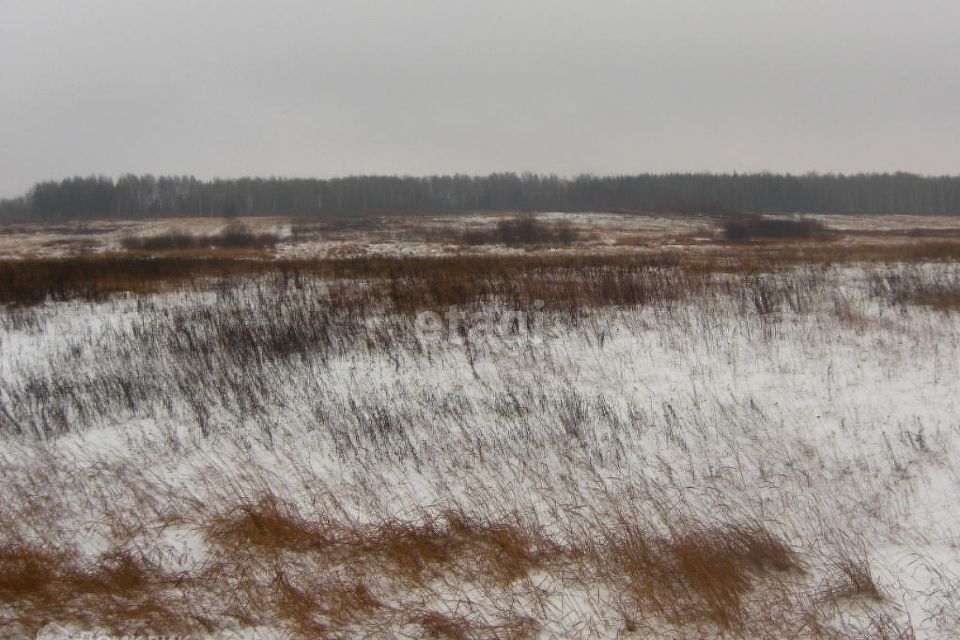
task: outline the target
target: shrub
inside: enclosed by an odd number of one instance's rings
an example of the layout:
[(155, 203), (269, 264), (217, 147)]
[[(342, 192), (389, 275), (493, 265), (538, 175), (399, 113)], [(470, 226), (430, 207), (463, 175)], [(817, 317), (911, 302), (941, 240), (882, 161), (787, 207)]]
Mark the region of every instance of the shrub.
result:
[(748, 217), (727, 219), (723, 225), (724, 236), (726, 240), (733, 242), (740, 242), (747, 241), (753, 238), (772, 239), (803, 239), (823, 235), (826, 231), (826, 227), (818, 221), (805, 218), (795, 219), (771, 218), (758, 215)]
[(247, 225), (237, 222), (232, 222), (217, 233), (208, 235), (191, 234), (182, 230), (174, 230), (166, 233), (142, 237), (127, 237), (122, 242), (122, 246), (128, 250), (153, 251), (168, 251), (212, 248), (210, 249), (269, 248), (275, 246), (278, 240), (277, 235), (270, 233), (256, 233)]
[(462, 239), (464, 243), (470, 245), (493, 244), (504, 244), (510, 246), (553, 244), (569, 245), (577, 240), (578, 234), (575, 228), (567, 222), (563, 221), (551, 223), (541, 220), (530, 214), (521, 214), (517, 216), (500, 220), (493, 230), (471, 230), (464, 232)]

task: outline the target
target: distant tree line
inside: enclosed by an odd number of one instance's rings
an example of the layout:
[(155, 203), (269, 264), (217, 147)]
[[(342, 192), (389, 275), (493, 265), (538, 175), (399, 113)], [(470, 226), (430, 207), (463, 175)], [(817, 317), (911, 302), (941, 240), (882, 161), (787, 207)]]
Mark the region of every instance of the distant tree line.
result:
[(904, 173), (843, 175), (825, 174), (792, 175), (770, 174), (648, 174), (629, 176), (563, 178), (551, 175), (500, 173), (480, 177), (463, 175), (416, 177), (361, 176), (327, 179), (249, 178), (204, 181), (191, 176), (165, 176), (79, 177), (39, 183), (21, 198), (0, 201), (0, 219), (86, 219), (110, 217), (203, 216), (347, 216), (373, 214), (460, 213), (474, 211), (604, 211), (702, 213), (710, 214), (783, 212), (960, 214), (960, 176), (927, 177)]

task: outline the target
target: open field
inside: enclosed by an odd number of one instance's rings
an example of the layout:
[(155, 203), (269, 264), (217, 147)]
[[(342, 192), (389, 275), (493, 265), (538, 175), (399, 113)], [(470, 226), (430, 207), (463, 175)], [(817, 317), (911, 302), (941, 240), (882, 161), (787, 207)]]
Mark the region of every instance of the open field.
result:
[[(488, 230), (513, 214), (477, 214), (453, 216), (371, 216), (348, 219), (326, 218), (177, 218), (150, 220), (110, 220), (79, 222), (0, 223), (0, 259), (108, 254), (126, 250), (128, 241), (177, 233), (211, 236), (238, 222), (250, 228), (253, 233), (276, 235), (276, 244), (268, 253), (271, 258), (314, 258), (367, 256), (448, 255), (531, 252), (531, 247), (472, 246), (463, 242), (465, 232)], [(553, 251), (632, 254), (641, 249), (660, 250), (671, 247), (687, 250), (715, 247), (722, 236), (715, 217), (693, 216), (554, 213), (538, 215), (539, 220), (569, 223), (579, 234), (574, 242), (538, 248)], [(882, 216), (830, 215), (806, 215), (831, 229), (830, 242), (837, 245), (874, 245), (913, 240), (960, 239), (960, 221), (957, 217), (893, 215)]]
[(200, 638), (954, 638), (960, 623), (960, 238), (960, 218), (814, 216), (827, 230), (811, 238), (727, 242), (715, 219), (545, 213), (530, 237), (512, 216), (378, 218), (354, 221), (257, 219), (195, 220), (5, 226), (0, 243), (0, 636), (64, 638), (81, 632), (179, 634)]

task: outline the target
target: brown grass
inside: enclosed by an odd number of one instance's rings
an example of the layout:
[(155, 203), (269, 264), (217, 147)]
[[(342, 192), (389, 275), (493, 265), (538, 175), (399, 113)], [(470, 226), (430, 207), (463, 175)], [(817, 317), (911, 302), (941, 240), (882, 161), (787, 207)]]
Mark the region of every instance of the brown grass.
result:
[(868, 561), (864, 557), (848, 556), (836, 561), (834, 565), (833, 579), (825, 584), (823, 590), (823, 599), (834, 601), (849, 598), (862, 598), (875, 601), (883, 601), (883, 596), (873, 577)]
[(167, 592), (177, 582), (177, 578), (165, 575), (156, 567), (128, 552), (118, 550), (102, 556), (91, 562), (80, 563), (74, 553), (56, 551), (22, 543), (0, 547), (0, 600), (5, 606), (0, 619), (9, 628), (25, 629), (33, 633), (43, 620), (53, 619), (63, 623), (105, 626), (115, 630), (136, 633), (160, 628), (175, 632), (189, 629), (190, 625), (183, 625), (180, 612)]
[(304, 519), (295, 508), (272, 495), (264, 495), (256, 503), (238, 505), (228, 512), (212, 518), (207, 530), (209, 536), (223, 546), (237, 550), (254, 548), (265, 551), (277, 552), (283, 550), (304, 552), (328, 549), (337, 542), (333, 528), (322, 522), (311, 522)]
[(614, 578), (625, 578), (626, 589), (637, 611), (653, 610), (670, 624), (680, 627), (686, 624), (708, 622), (727, 629), (740, 627), (744, 616), (743, 599), (761, 577), (801, 569), (795, 553), (780, 540), (761, 527), (733, 525), (722, 527), (704, 527), (691, 524), (673, 529), (668, 536), (654, 534), (631, 524), (625, 524), (608, 539), (604, 562), (614, 573)]
[(61, 300), (78, 299), (96, 301), (117, 293), (149, 294), (184, 286), (204, 277), (225, 276), (232, 273), (243, 273), (245, 265), (239, 261), (216, 259), (156, 259), (133, 257), (108, 256), (102, 257), (0, 261), (0, 302), (21, 305), (37, 304), (47, 300)]
[(292, 506), (271, 495), (264, 495), (255, 502), (238, 505), (228, 512), (213, 516), (206, 527), (207, 536), (218, 545), (235, 553), (278, 554), (283, 552), (322, 553), (332, 558), (374, 558), (392, 567), (394, 575), (418, 583), (455, 563), (468, 564), (475, 570), (506, 584), (565, 552), (538, 531), (523, 524), (519, 519), (515, 522), (488, 522), (451, 511), (437, 518), (418, 523), (395, 520), (375, 524), (353, 525), (306, 519)]
[[(637, 615), (655, 612), (663, 621), (676, 626), (707, 622), (729, 629), (738, 628), (745, 615), (743, 600), (762, 578), (801, 569), (795, 553), (773, 534), (759, 526), (694, 527), (686, 524), (664, 537), (627, 524), (607, 533), (606, 542), (592, 547), (559, 543), (521, 519), (488, 521), (454, 511), (420, 523), (395, 520), (366, 524), (336, 523), (306, 520), (290, 506), (266, 496), (253, 503), (241, 505), (210, 521), (206, 533), (219, 545), (242, 557), (247, 568), (284, 554), (314, 556), (328, 566), (350, 567), (353, 582), (335, 589), (325, 584), (307, 585), (292, 563), (274, 576), (272, 589), (278, 591), (279, 614), (307, 636), (326, 634), (355, 622), (359, 615), (390, 615), (391, 607), (361, 582), (360, 575), (390, 576), (388, 581), (404, 593), (429, 588), (439, 582), (456, 584), (465, 581), (489, 585), (487, 589), (512, 589), (534, 573), (558, 571), (588, 581), (599, 577), (612, 585), (623, 585)], [(482, 625), (463, 616), (429, 611), (412, 618), (429, 637), (456, 638), (495, 635), (499, 625)], [(518, 629), (534, 629), (529, 620), (507, 635), (516, 638)]]
[[(655, 526), (636, 515), (590, 521), (572, 534), (562, 514), (548, 531), (533, 515), (466, 513), (456, 508), (436, 508), (413, 516), (361, 522), (305, 510), (268, 492), (249, 499), (194, 505), (166, 521), (203, 533), (208, 555), (199, 566), (174, 576), (135, 551), (136, 523), (112, 522), (114, 552), (89, 558), (72, 549), (56, 549), (0, 537), (0, 624), (28, 636), (50, 620), (107, 628), (114, 632), (196, 632), (259, 624), (277, 625), (302, 638), (388, 635), (399, 628), (435, 638), (504, 638), (532, 636), (556, 612), (546, 608), (540, 585), (551, 582), (611, 595), (603, 603), (621, 616), (626, 633), (673, 626), (681, 637), (723, 636), (786, 637), (780, 618), (805, 618), (809, 629), (819, 629), (818, 607), (832, 608), (852, 599), (876, 603), (883, 599), (865, 558), (855, 555), (827, 566), (825, 578), (805, 586), (807, 560), (769, 529), (754, 522), (705, 523), (678, 519)], [(547, 255), (297, 260), (249, 259), (203, 249), (178, 250), (159, 257), (120, 255), (52, 260), (0, 261), (0, 302), (30, 306), (48, 300), (99, 300), (118, 293), (142, 294), (214, 286), (227, 279), (261, 278), (299, 300), (307, 279), (327, 282), (323, 304), (349, 312), (387, 309), (407, 313), (450, 306), (482, 307), (493, 300), (507, 304), (543, 300), (552, 308), (572, 312), (595, 306), (669, 303), (700, 295), (740, 295), (745, 308), (765, 316), (802, 303), (803, 289), (817, 287), (816, 268), (783, 278), (792, 268), (857, 263), (912, 263), (960, 259), (960, 242), (889, 242), (850, 246), (799, 241), (716, 248), (680, 253), (666, 251), (613, 255)], [(211, 328), (209, 344), (190, 344), (189, 348), (244, 354), (296, 353), (323, 341), (321, 314), (306, 314), (316, 335), (292, 320), (273, 336), (256, 327), (228, 324)], [(918, 274), (877, 284), (877, 292), (893, 302), (956, 308), (956, 286), (924, 281)], [(910, 637), (900, 626), (879, 616), (874, 621), (875, 638)], [(487, 611), (474, 611), (462, 591), (484, 593), (493, 604)], [(519, 600), (542, 603), (537, 620), (517, 613)], [(850, 324), (861, 321), (857, 309), (837, 304), (836, 314)], [(145, 487), (136, 499), (148, 505), (154, 498)], [(43, 514), (37, 514), (33, 530), (43, 531)], [(29, 493), (44, 493), (39, 483)]]
[[(823, 266), (854, 263), (899, 264), (960, 260), (960, 240), (854, 246), (816, 243), (738, 247), (695, 252), (664, 251), (611, 255), (569, 253), (560, 255), (405, 257), (366, 257), (315, 259), (259, 259), (218, 251), (182, 252), (159, 257), (129, 255), (0, 261), (0, 303), (29, 306), (48, 300), (101, 300), (116, 293), (146, 294), (200, 286), (230, 278), (277, 277), (292, 283), (308, 278), (335, 282), (331, 296), (339, 304), (367, 306), (378, 303), (401, 313), (474, 304), (498, 298), (527, 305), (538, 298), (553, 308), (573, 310), (607, 305), (634, 305), (682, 299), (709, 290), (722, 291), (726, 286), (715, 277), (774, 273), (801, 266)], [(953, 287), (947, 291), (919, 291), (917, 296), (900, 296), (901, 301), (954, 309), (958, 293)], [(354, 281), (376, 282), (361, 301)]]
[(423, 631), (423, 637), (440, 640), (487, 640), (518, 640), (535, 637), (538, 625), (529, 618), (519, 617), (512, 618), (498, 624), (481, 623), (459, 614), (449, 614), (436, 611), (429, 611), (412, 616), (411, 621), (418, 625)]
[(907, 300), (911, 304), (925, 306), (942, 311), (954, 311), (960, 309), (960, 290), (948, 290), (944, 291), (929, 292), (917, 295)]
[[(646, 526), (637, 516), (593, 524), (577, 535), (556, 539), (531, 520), (516, 515), (491, 519), (453, 509), (436, 517), (413, 521), (393, 519), (361, 523), (304, 515), (294, 506), (268, 493), (225, 509), (201, 504), (175, 520), (205, 532), (208, 558), (194, 569), (174, 576), (132, 552), (120, 550), (84, 561), (74, 550), (57, 551), (21, 543), (0, 547), (0, 623), (29, 636), (49, 621), (106, 629), (113, 633), (199, 633), (241, 625), (269, 625), (300, 638), (392, 635), (397, 629), (415, 627), (423, 638), (532, 638), (555, 611), (543, 607), (539, 621), (515, 606), (519, 601), (540, 602), (551, 593), (542, 590), (545, 578), (589, 591), (602, 589), (611, 594), (610, 605), (621, 612), (625, 632), (673, 628), (684, 634), (740, 634), (763, 629), (775, 638), (785, 620), (809, 617), (816, 627), (817, 609), (805, 610), (803, 602), (835, 604), (851, 597), (881, 598), (865, 564), (842, 561), (805, 596), (804, 562), (782, 539), (758, 524), (701, 525), (691, 521), (675, 521), (665, 530)], [(465, 600), (453, 607), (437, 595), (463, 588), (481, 592), (495, 607), (481, 612)], [(891, 637), (903, 628), (877, 618), (877, 629)]]

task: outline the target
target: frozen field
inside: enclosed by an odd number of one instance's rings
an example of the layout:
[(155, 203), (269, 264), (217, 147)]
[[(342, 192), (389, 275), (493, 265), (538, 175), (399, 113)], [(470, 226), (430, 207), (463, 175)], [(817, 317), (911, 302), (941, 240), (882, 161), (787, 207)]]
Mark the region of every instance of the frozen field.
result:
[[(198, 638), (391, 637), (476, 638), (955, 638), (960, 624), (960, 304), (960, 269), (954, 259), (791, 260), (758, 269), (746, 247), (736, 266), (630, 257), (603, 258), (584, 241), (558, 259), (537, 251), (506, 271), (481, 255), (469, 265), (395, 262), (330, 276), (305, 269), (190, 281), (155, 293), (125, 293), (5, 306), (0, 313), (0, 525), (0, 633), (12, 637), (68, 637), (82, 632), (180, 634)], [(620, 234), (652, 238), (637, 256), (680, 235), (641, 218)], [(695, 220), (682, 233), (716, 242), (714, 228)], [(631, 221), (582, 217), (575, 225), (612, 228)], [(299, 256), (321, 238), (278, 249)]]
[[(342, 257), (381, 255), (437, 255), (516, 252), (524, 249), (489, 246), (464, 246), (459, 236), (463, 231), (491, 228), (508, 214), (479, 213), (474, 215), (393, 217), (389, 216), (372, 216), (353, 221), (300, 218), (243, 218), (239, 220), (256, 231), (276, 234), (278, 243), (269, 253), (270, 257), (293, 258)], [(80, 254), (99, 255), (122, 250), (124, 238), (148, 237), (173, 231), (184, 231), (196, 234), (213, 234), (235, 221), (213, 217), (134, 220), (108, 220), (81, 222), (0, 223), (0, 259), (71, 256)], [(581, 233), (572, 246), (552, 249), (565, 251), (631, 253), (638, 250), (670, 246), (692, 250), (715, 245), (719, 237), (715, 220), (707, 217), (597, 213), (550, 213), (539, 216), (542, 220), (570, 222)], [(893, 240), (913, 237), (960, 238), (960, 221), (957, 217), (896, 215), (881, 216), (817, 215), (810, 218), (821, 221), (841, 236), (834, 241), (858, 245), (881, 244)]]

